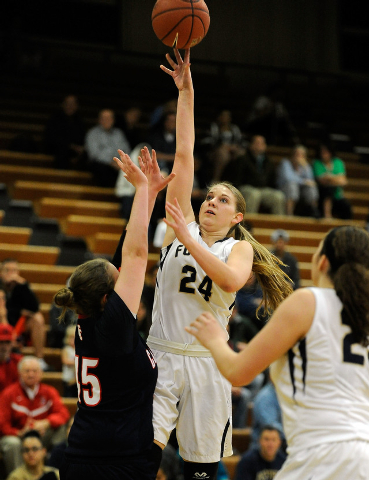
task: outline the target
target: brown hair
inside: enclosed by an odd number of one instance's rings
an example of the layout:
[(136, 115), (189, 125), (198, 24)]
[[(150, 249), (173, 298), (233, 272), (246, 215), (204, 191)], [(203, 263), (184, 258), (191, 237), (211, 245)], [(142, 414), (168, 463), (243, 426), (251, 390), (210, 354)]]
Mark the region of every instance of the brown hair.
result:
[(350, 326), (356, 342), (364, 346), (369, 346), (369, 234), (364, 229), (353, 226), (342, 226), (334, 229), (329, 232), (325, 238), (323, 244), (320, 254), (325, 255), (329, 259), (330, 267), (328, 274), (332, 281), (336, 292), (343, 305), (342, 313), (341, 314), (343, 323)]
[[(256, 312), (257, 318), (260, 309), (264, 306), (264, 315), (269, 316), (277, 307), (293, 290), (291, 284), (292, 282), (288, 275), (284, 273), (280, 267), (283, 263), (265, 247), (255, 240), (251, 233), (242, 225), (243, 221), (230, 229), (227, 236), (231, 236), (238, 240), (245, 240), (249, 242), (253, 248), (254, 253), (252, 271), (261, 287), (263, 295), (262, 301), (258, 307)], [(229, 182), (218, 182), (210, 186), (209, 190), (216, 185), (222, 185), (229, 189), (234, 196), (236, 201), (236, 211), (245, 215), (246, 211), (246, 203), (244, 198), (240, 191)]]
[(62, 312), (59, 318), (60, 322), (64, 319), (67, 309), (73, 310), (77, 313), (89, 316), (96, 314), (102, 310), (101, 301), (105, 294), (110, 294), (114, 288), (114, 279), (107, 269), (109, 263), (106, 259), (100, 258), (88, 261), (77, 267), (71, 276), (69, 282), (69, 287), (65, 287), (59, 290), (55, 295), (53, 300), (56, 305), (62, 308)]

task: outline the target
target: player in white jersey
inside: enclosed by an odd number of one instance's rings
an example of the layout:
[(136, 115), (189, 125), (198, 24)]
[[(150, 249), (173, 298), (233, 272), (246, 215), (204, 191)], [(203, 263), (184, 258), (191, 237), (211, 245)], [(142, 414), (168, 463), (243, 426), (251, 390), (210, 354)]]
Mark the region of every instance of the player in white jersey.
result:
[(162, 249), (153, 312), (153, 322), (147, 342), (157, 358), (159, 376), (154, 397), (154, 414), (153, 418), (155, 445), (159, 461), (161, 449), (166, 445), (172, 430), (176, 428), (180, 454), (185, 461), (184, 472), (185, 480), (196, 478), (215, 479), (220, 457), (232, 455), (231, 440), (231, 386), (219, 373), (209, 351), (183, 329), (204, 310), (211, 312), (217, 319), (225, 335), (227, 323), (232, 311), (236, 291), (245, 284), (253, 271), (260, 281), (264, 294), (264, 308), (274, 309), (291, 290), (289, 283), (279, 266), (278, 260), (255, 240), (241, 225), (245, 211), (245, 202), (240, 192), (229, 183), (221, 183), (211, 186), (199, 212), (199, 224), (196, 223), (191, 201), (194, 171), (194, 120), (193, 116), (194, 94), (191, 76), (188, 49), (183, 60), (178, 51), (174, 50), (177, 64), (167, 54), (167, 59), (173, 71), (161, 66), (164, 71), (172, 76), (179, 91), (176, 122), (176, 153), (172, 171), (177, 175), (168, 187), (166, 198), (166, 220), (167, 228)]
[(361, 480), (368, 479), (369, 452), (369, 234), (363, 229), (352, 226), (343, 226), (332, 229), (321, 243), (312, 259), (312, 277), (315, 287), (297, 290), (279, 306), (268, 323), (240, 354), (231, 351), (225, 341), (223, 331), (209, 313), (202, 314), (186, 329), (211, 351), (218, 367), (224, 376), (235, 385), (247, 384), (271, 363), (271, 374), (282, 410), (284, 430), (288, 446), (288, 459), (275, 478), (279, 480), (345, 480), (350, 479)]

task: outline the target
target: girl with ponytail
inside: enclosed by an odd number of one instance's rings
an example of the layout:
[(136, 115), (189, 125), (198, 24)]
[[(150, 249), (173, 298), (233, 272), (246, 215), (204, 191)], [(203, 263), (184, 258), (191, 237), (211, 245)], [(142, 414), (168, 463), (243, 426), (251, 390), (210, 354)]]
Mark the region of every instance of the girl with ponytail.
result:
[(265, 327), (254, 337), (242, 352), (236, 353), (229, 348), (222, 330), (212, 314), (208, 312), (201, 314), (186, 330), (197, 338), (210, 351), (221, 373), (234, 385), (244, 385), (250, 383), (254, 377), (270, 365), (270, 372), (282, 410), (284, 430), (288, 446), (288, 458), (275, 479), (292, 480), (304, 478), (345, 480), (349, 479), (366, 480), (369, 461), (369, 236), (364, 229), (353, 226), (343, 226), (331, 230), (320, 244), (312, 259), (312, 278), (314, 287), (298, 289), (280, 304)]

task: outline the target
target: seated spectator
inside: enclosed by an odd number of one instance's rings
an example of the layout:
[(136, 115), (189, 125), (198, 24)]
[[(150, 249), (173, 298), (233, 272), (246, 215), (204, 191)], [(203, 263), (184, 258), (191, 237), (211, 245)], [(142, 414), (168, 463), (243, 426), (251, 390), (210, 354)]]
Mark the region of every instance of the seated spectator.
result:
[(245, 150), (243, 143), (243, 136), (240, 129), (236, 124), (232, 123), (232, 113), (228, 110), (222, 110), (217, 116), (216, 121), (212, 122), (207, 136), (202, 140), (201, 144), (207, 148), (207, 155), (213, 165), (213, 170), (212, 181), (217, 182), (221, 177), (224, 167), (232, 160), (244, 154)]
[(47, 370), (49, 367), (44, 360), (45, 332), (45, 323), (43, 315), (39, 310), (39, 301), (26, 280), (20, 276), (19, 263), (14, 259), (8, 258), (3, 260), (0, 269), (0, 283), (6, 294), (6, 299), (7, 317), (9, 324), (14, 327), (17, 340), (21, 346), (25, 344), (27, 336), (29, 335), (33, 346), (35, 350), (35, 354), (40, 360), (43, 369)]
[[(0, 323), (0, 393), (8, 386), (18, 381), (19, 377), (18, 370), (18, 364), (22, 357), (20, 354), (14, 353), (12, 351), (14, 330), (10, 324)], [(4, 292), (0, 290), (0, 310), (2, 301), (1, 297)]]
[(297, 144), (299, 141), (295, 128), (292, 122), (288, 111), (285, 105), (285, 89), (280, 82), (276, 82), (267, 89), (266, 94), (258, 96), (251, 108), (247, 118), (245, 127), (246, 133), (252, 135), (259, 134), (264, 136), (269, 144), (280, 145), (286, 145)]
[(281, 444), (280, 431), (271, 425), (265, 425), (261, 430), (258, 446), (250, 449), (245, 453), (242, 456), (237, 466), (235, 480), (260, 480), (262, 479), (269, 480), (273, 479), (282, 466), (287, 456), (280, 450)]
[(161, 170), (168, 174), (171, 170), (171, 164), (173, 164), (176, 147), (176, 112), (168, 111), (152, 130), (148, 135), (148, 141), (151, 146), (156, 152), (158, 163)]
[(283, 442), (285, 438), (283, 430), (282, 419), (282, 414), (281, 410), (273, 383), (269, 380), (260, 390), (254, 398), (252, 422), (251, 447), (254, 447), (258, 445), (258, 440), (260, 437), (263, 427), (267, 425), (274, 427), (275, 429), (279, 431)]
[(318, 216), (318, 191), (312, 168), (309, 163), (307, 157), (307, 151), (304, 146), (299, 145), (294, 148), (290, 159), (284, 158), (280, 163), (277, 172), (277, 185), (279, 189), (283, 191), (286, 197), (286, 211), (287, 215), (294, 215), (297, 203), (301, 213), (307, 212), (307, 216)]
[(42, 442), (41, 434), (35, 430), (30, 430), (22, 436), (21, 444), (21, 448), (23, 463), (7, 476), (7, 480), (59, 480), (59, 474), (58, 470), (52, 467), (43, 465), (44, 463), (47, 451)]
[(48, 340), (49, 345), (53, 348), (63, 348), (64, 344), (64, 340), (66, 328), (70, 325), (75, 325), (77, 322), (77, 315), (71, 310), (67, 308), (63, 322), (59, 322), (59, 319), (62, 309), (54, 304), (52, 304), (49, 311), (49, 322), (50, 328)]
[(64, 342), (64, 346), (61, 353), (62, 369), (62, 375), (63, 385), (64, 389), (63, 396), (68, 398), (69, 397), (75, 398), (78, 396), (78, 392), (76, 380), (75, 363), (75, 343), (74, 345), (75, 337), (76, 325), (69, 325), (66, 329), (65, 333)]
[(66, 425), (66, 433), (65, 437), (62, 442), (59, 443), (52, 447), (49, 458), (46, 460), (46, 464), (51, 467), (53, 467), (59, 470), (62, 464), (63, 459), (65, 450), (68, 444), (68, 436), (74, 420), (74, 416), (71, 416)]
[(174, 98), (167, 101), (163, 104), (158, 105), (153, 111), (150, 116), (149, 121), (149, 126), (150, 130), (151, 130), (155, 129), (157, 125), (161, 122), (166, 115), (168, 113), (172, 113), (176, 114), (177, 110), (177, 98)]
[(280, 265), (280, 268), (289, 276), (292, 281), (292, 285), (294, 290), (300, 287), (300, 275), (298, 261), (296, 257), (287, 250), (287, 245), (289, 241), (289, 235), (284, 229), (278, 229), (272, 232), (271, 239), (273, 246), (271, 252), (278, 258), (282, 261), (284, 265)]
[(109, 109), (104, 109), (99, 112), (98, 121), (98, 125), (90, 129), (87, 133), (85, 140), (85, 146), (90, 167), (94, 177), (95, 183), (100, 186), (107, 187), (114, 187), (116, 183), (119, 169), (116, 163), (113, 159), (117, 154), (117, 150), (121, 149), (126, 153), (130, 154), (131, 148), (122, 130), (114, 126), (115, 122), (115, 115), (113, 111)]
[(75, 168), (79, 166), (79, 162), (84, 151), (84, 139), (86, 130), (84, 121), (79, 113), (79, 106), (77, 97), (74, 95), (67, 95), (63, 100), (61, 107), (58, 111), (51, 115), (46, 124), (44, 134), (45, 152), (54, 156), (54, 166), (59, 169), (64, 169)]
[[(264, 379), (264, 375), (260, 373), (249, 385), (240, 387), (232, 386), (232, 424), (233, 428), (246, 428), (249, 403), (252, 402), (255, 396), (262, 386)], [(234, 306), (228, 325), (229, 341), (231, 348), (238, 352), (242, 350), (247, 344), (258, 332), (258, 330), (252, 321), (246, 317), (239, 314), (236, 306)]]
[[(134, 197), (135, 192), (135, 188), (126, 178), (122, 170), (119, 170), (117, 180), (115, 186), (115, 195), (119, 200), (121, 205), (120, 210), (121, 217), (127, 220), (129, 219)], [(150, 145), (144, 143), (140, 143), (130, 152), (130, 157), (135, 164), (139, 166), (139, 162), (138, 158), (141, 154), (141, 149), (146, 146), (151, 151)]]
[(221, 180), (230, 182), (240, 190), (246, 201), (246, 209), (247, 213), (258, 213), (261, 206), (268, 209), (274, 214), (281, 215), (285, 214), (285, 197), (284, 193), (276, 188), (276, 172), (273, 163), (266, 154), (267, 145), (264, 137), (260, 135), (256, 135), (251, 138), (250, 144), (245, 155), (237, 157), (234, 161), (230, 161), (224, 170), (222, 175)]
[(122, 115), (116, 115), (116, 121), (115, 123), (116, 127), (122, 130), (128, 142), (132, 149), (142, 142), (143, 137), (143, 133), (139, 127), (139, 123), (142, 115), (142, 111), (140, 107), (136, 106), (133, 106), (128, 108), (124, 111)]
[(316, 158), (313, 162), (313, 172), (319, 188), (319, 207), (324, 218), (330, 218), (334, 217), (342, 219), (352, 219), (352, 211), (350, 202), (344, 196), (344, 192), (343, 188), (347, 183), (345, 164), (340, 158), (336, 157), (332, 146), (328, 144), (321, 144), (317, 149)]
[(61, 442), (65, 437), (65, 425), (70, 416), (68, 410), (64, 405), (58, 392), (54, 387), (41, 382), (42, 371), (38, 358), (31, 356), (24, 356), (18, 365), (19, 375), (19, 381), (5, 388), (0, 397), (0, 446), (6, 470), (8, 474), (22, 464), (21, 447), (21, 437), (30, 430), (38, 430), (46, 448)]
[(262, 290), (259, 284), (255, 275), (253, 275), (251, 279), (247, 282), (245, 286), (240, 289), (236, 294), (236, 306), (239, 313), (244, 316), (248, 318), (259, 332), (264, 325), (266, 320), (263, 313), (263, 308), (259, 312), (259, 319), (256, 313), (259, 306), (262, 300), (263, 295)]

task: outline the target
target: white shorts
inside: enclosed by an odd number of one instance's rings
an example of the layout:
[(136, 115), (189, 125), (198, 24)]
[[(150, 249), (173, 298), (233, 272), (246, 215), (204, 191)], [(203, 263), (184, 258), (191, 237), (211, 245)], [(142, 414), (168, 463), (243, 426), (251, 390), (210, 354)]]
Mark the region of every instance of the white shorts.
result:
[(350, 441), (323, 444), (288, 456), (282, 468), (273, 479), (276, 480), (294, 480), (298, 479), (311, 480), (368, 480), (369, 456), (369, 442), (354, 440)]
[(232, 418), (231, 385), (220, 373), (211, 357), (194, 357), (164, 352), (152, 349), (158, 365), (158, 379), (154, 396), (154, 413), (153, 417), (154, 433), (154, 438), (165, 446), (172, 431), (175, 427), (180, 455), (185, 460), (193, 462), (206, 463), (218, 462), (222, 456), (232, 456)]

